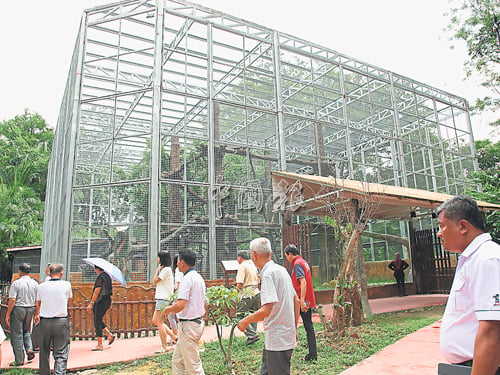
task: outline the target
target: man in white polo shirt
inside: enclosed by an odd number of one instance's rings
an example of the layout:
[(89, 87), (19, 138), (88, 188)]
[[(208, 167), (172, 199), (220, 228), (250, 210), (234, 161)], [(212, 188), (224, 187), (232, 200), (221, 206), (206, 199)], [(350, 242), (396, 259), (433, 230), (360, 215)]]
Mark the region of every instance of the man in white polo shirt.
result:
[(39, 375), (50, 375), (49, 357), (50, 353), (51, 341), (53, 346), (54, 368), (54, 375), (59, 375), (66, 374), (67, 363), (70, 347), (70, 326), (68, 316), (68, 305), (72, 298), (72, 289), (71, 284), (67, 281), (62, 280), (64, 269), (64, 265), (55, 263), (49, 266), (51, 279), (41, 284), (38, 289), (35, 316), (35, 323), (40, 322), (40, 338)]
[(265, 338), (260, 375), (289, 375), (291, 358), (293, 350), (297, 344), (297, 324), (299, 316), (300, 303), (293, 286), (291, 278), (286, 269), (271, 260), (272, 254), (270, 242), (267, 238), (258, 238), (251, 241), (250, 250), (252, 261), (261, 271), (261, 306), (259, 310), (241, 320), (238, 324), (239, 329), (244, 332), (250, 323), (257, 322), (263, 320), (264, 324)]
[(163, 319), (171, 313), (177, 314), (179, 320), (178, 329), (178, 340), (173, 353), (172, 362), (172, 367), (173, 375), (193, 374), (204, 375), (204, 372), (199, 354), (199, 342), (204, 330), (204, 324), (203, 317), (205, 313), (205, 292), (206, 288), (205, 283), (201, 275), (195, 270), (196, 258), (196, 253), (190, 250), (181, 250), (178, 255), (178, 261), (177, 265), (183, 276), (178, 289), (178, 298), (174, 304), (164, 309), (162, 313)]
[(438, 234), (445, 250), (460, 253), (454, 279), (441, 325), (441, 350), (443, 355), (450, 363), (471, 366), (473, 375), (487, 375), (500, 374), (500, 246), (492, 241), (490, 234), (486, 233), (484, 219), (474, 200), (466, 196), (456, 196), (443, 203), (437, 210), (439, 230)]

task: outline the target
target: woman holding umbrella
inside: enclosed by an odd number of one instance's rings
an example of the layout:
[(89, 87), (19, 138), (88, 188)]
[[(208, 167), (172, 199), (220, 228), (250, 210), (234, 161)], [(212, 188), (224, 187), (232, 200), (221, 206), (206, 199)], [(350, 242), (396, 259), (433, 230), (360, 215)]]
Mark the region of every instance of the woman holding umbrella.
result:
[(102, 351), (103, 349), (102, 337), (104, 331), (108, 338), (108, 345), (110, 345), (114, 342), (115, 337), (109, 330), (102, 319), (111, 305), (112, 286), (112, 282), (110, 277), (103, 269), (96, 265), (94, 265), (94, 269), (98, 276), (94, 284), (93, 292), (87, 310), (90, 314), (91, 310), (93, 314), (94, 325), (97, 338), (97, 346), (91, 349), (93, 351)]

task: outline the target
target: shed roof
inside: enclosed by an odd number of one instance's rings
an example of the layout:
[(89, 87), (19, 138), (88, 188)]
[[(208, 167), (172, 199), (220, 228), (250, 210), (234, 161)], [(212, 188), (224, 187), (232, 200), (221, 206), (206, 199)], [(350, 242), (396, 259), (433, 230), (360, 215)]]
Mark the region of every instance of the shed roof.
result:
[[(429, 214), (446, 200), (452, 197), (452, 195), (417, 189), (329, 177), (299, 174), (290, 172), (271, 171), (273, 188), (273, 210), (293, 212), (298, 215), (313, 216), (321, 216), (328, 213), (328, 205), (344, 202), (353, 199), (368, 199), (378, 205), (372, 217), (378, 219), (408, 219), (414, 215), (419, 216)], [(500, 205), (481, 201), (477, 201), (479, 208), (483, 210), (500, 210)]]

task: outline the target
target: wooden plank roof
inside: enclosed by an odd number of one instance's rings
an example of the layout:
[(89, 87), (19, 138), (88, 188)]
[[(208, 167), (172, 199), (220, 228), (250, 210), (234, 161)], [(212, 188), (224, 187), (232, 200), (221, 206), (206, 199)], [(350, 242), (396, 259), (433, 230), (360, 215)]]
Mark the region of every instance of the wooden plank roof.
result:
[[(273, 211), (292, 212), (298, 215), (313, 216), (321, 216), (327, 214), (329, 205), (353, 199), (370, 199), (377, 207), (372, 218), (385, 219), (409, 219), (413, 212), (417, 217), (429, 214), (446, 200), (452, 197), (452, 195), (432, 192), (424, 190), (365, 182), (312, 175), (307, 175), (288, 172), (271, 171), (273, 187)], [(483, 210), (500, 210), (500, 205), (481, 201), (477, 201), (479, 208)]]

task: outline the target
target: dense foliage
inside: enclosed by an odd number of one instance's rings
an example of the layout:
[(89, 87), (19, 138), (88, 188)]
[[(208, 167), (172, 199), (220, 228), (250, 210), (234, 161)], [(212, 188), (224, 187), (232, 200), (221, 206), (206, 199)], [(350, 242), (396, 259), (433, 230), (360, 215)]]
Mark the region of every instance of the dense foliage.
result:
[[(452, 7), (449, 14), (450, 18), (450, 23), (448, 27), (453, 34), (454, 39), (465, 42), (468, 50), (469, 59), (465, 63), (467, 77), (470, 77), (474, 72), (478, 73), (482, 80), (483, 85), (491, 89), (491, 96), (477, 100), (476, 104), (476, 108), (480, 110), (487, 108), (498, 109), (500, 106), (500, 2), (497, 0), (456, 0), (452, 2)], [(500, 126), (500, 119), (497, 119), (492, 125)]]
[(53, 137), (53, 131), (47, 127), (45, 120), (39, 115), (26, 112), (12, 119), (0, 122), (0, 280), (9, 280), (11, 271), (7, 256), (6, 248), (19, 246), (34, 245), (40, 245), (42, 240), (43, 212), (46, 189), (48, 165), (51, 152)]
[[(494, 143), (489, 140), (475, 142), (479, 166), (479, 171), (471, 173), (471, 177), (482, 187), (482, 192), (472, 191), (467, 192), (472, 196), (480, 200), (498, 204), (500, 201), (500, 142)], [(496, 211), (487, 213), (486, 218), (487, 222), (490, 226), (489, 230), (495, 240), (500, 243), (500, 212)]]

